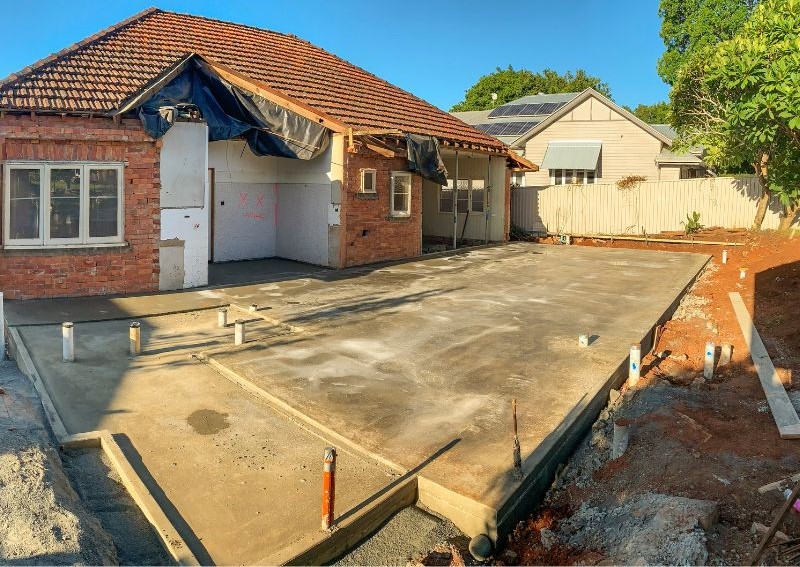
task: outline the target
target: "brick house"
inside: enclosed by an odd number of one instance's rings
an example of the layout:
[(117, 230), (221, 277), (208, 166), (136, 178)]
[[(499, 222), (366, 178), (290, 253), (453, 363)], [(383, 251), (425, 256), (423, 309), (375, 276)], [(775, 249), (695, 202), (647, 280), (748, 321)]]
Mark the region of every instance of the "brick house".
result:
[[(513, 155), (505, 145), (416, 97), (295, 36), (199, 17), (149, 9), (0, 81), (0, 160), (2, 164), (0, 287), (8, 299), (142, 292), (207, 285), (209, 263), (277, 257), (337, 268), (418, 256), (427, 240), (500, 241), (507, 239), (509, 222), (509, 181), (511, 169), (536, 167)], [(407, 149), (409, 134), (425, 136), (439, 146), (435, 156), (448, 169), (447, 180), (412, 166)]]

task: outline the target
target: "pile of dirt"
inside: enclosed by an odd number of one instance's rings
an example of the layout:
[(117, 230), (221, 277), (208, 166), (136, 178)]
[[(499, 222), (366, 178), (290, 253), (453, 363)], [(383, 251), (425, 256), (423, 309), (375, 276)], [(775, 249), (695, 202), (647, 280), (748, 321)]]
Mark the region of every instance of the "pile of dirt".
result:
[(29, 385), (12, 363), (0, 361), (0, 489), (0, 563), (60, 565), (64, 564), (117, 565), (118, 559), (113, 541), (94, 516), (88, 512), (70, 485), (44, 422), (39, 402)]

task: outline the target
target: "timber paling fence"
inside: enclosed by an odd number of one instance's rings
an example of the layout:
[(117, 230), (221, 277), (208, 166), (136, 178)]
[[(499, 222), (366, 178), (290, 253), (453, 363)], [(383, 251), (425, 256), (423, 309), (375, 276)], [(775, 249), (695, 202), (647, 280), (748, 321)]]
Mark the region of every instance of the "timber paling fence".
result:
[[(665, 181), (643, 182), (628, 189), (621, 189), (614, 183), (590, 185), (566, 185), (535, 187), (518, 187), (512, 189), (511, 212), (512, 222), (524, 231), (566, 234), (629, 235), (656, 234), (663, 231), (682, 231), (688, 215), (698, 211), (700, 215), (699, 223), (706, 227), (749, 228), (752, 224), (761, 190), (758, 179), (754, 176), (737, 178), (727, 177)], [(773, 197), (762, 226), (763, 229), (776, 229), (780, 221), (781, 204)]]

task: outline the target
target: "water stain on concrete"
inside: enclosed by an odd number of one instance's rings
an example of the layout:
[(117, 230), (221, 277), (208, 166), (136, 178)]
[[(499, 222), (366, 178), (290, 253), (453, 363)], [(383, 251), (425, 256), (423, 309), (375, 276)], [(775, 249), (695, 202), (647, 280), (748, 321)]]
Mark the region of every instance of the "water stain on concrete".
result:
[(231, 426), (227, 418), (229, 414), (206, 409), (194, 411), (187, 419), (187, 423), (193, 428), (195, 432), (201, 435), (210, 435), (215, 434)]

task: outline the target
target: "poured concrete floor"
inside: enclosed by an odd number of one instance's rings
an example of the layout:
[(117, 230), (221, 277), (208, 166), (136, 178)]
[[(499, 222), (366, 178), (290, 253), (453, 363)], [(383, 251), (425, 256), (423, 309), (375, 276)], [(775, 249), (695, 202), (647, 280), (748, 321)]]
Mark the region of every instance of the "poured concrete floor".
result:
[[(61, 364), (58, 327), (20, 327), (21, 332), (70, 432), (106, 427), (127, 437), (166, 496), (217, 563), (261, 561), (297, 531), (316, 528), (318, 454), (324, 444), (188, 356), (205, 351), (214, 361), (364, 450), (341, 460), (340, 483), (353, 477), (352, 492), (343, 497), (350, 507), (391, 481), (388, 471), (361, 455), (370, 453), (408, 470), (423, 464), (419, 493), (428, 495), (425, 504), (446, 515), (467, 532), (492, 531), (490, 516), (498, 516), (523, 487), (511, 474), (511, 399), (516, 397), (525, 474), (535, 477), (544, 452), (563, 443), (576, 419), (597, 407), (633, 342), (640, 342), (706, 262), (706, 255), (550, 246), (519, 243), (446, 257), (202, 292), (203, 301), (260, 306), (258, 323), (244, 348), (231, 348), (232, 331), (215, 329), (216, 311), (145, 319), (145, 356), (133, 361), (125, 357), (127, 321), (76, 325), (78, 363)], [(202, 409), (227, 415), (228, 428), (204, 435), (186, 420)], [(578, 334), (594, 335), (590, 348), (578, 347)], [(310, 521), (295, 519), (313, 502)], [(229, 547), (243, 524), (247, 538), (239, 534), (235, 551)]]

